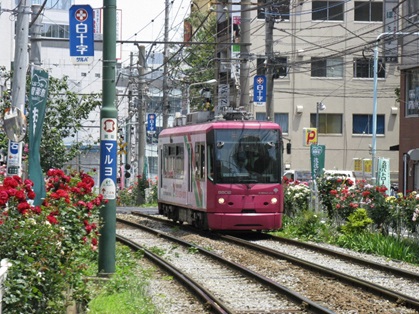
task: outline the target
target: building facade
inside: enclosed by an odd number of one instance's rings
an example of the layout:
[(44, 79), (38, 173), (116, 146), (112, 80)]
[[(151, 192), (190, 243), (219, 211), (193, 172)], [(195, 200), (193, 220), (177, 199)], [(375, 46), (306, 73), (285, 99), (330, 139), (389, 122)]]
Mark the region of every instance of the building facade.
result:
[[(275, 121), (282, 126), (284, 136), (292, 145), (291, 154), (284, 154), (285, 167), (289, 169), (310, 169), (310, 150), (305, 137), (305, 129), (318, 127), (318, 144), (326, 146), (325, 169), (356, 170), (359, 177), (364, 175), (359, 165), (365, 164), (365, 177), (371, 176), (370, 168), (371, 164), (371, 148), (373, 137), (373, 95), (376, 90), (378, 97), (377, 106), (376, 157), (389, 158), (393, 182), (397, 178), (399, 153), (389, 148), (399, 143), (399, 122), (400, 110), (396, 90), (400, 85), (400, 75), (396, 59), (390, 59), (384, 52), (385, 47), (379, 44), (377, 88), (374, 87), (374, 56), (373, 51), (379, 35), (385, 31), (385, 27), (398, 28), (400, 17), (389, 22), (385, 19), (388, 6), (384, 1), (326, 1), (322, 0), (304, 1), (273, 1), (273, 5), (263, 1), (258, 1), (258, 10), (252, 10), (251, 27), (251, 53), (255, 58), (251, 65), (251, 78), (265, 73), (267, 64), (274, 66), (273, 102)], [(267, 60), (266, 55), (266, 16), (274, 18), (272, 33), (273, 56)], [(252, 109), (257, 119), (265, 119), (266, 107), (253, 105)], [(386, 41), (386, 45), (394, 45), (394, 41)], [(254, 82), (250, 82), (251, 94)]]
[(419, 190), (419, 138), (418, 134), (419, 124), (419, 57), (418, 53), (419, 49), (419, 2), (416, 0), (408, 0), (401, 3), (399, 8), (403, 15), (402, 27), (404, 34), (401, 38), (402, 44), (402, 55), (400, 67), (401, 71), (400, 98), (400, 127), (399, 150), (399, 185), (400, 191), (404, 192), (414, 190)]

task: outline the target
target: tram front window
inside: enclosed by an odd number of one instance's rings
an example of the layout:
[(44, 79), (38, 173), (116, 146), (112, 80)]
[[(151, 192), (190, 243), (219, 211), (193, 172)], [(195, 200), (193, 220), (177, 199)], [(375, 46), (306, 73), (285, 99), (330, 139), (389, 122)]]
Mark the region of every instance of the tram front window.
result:
[(276, 183), (280, 182), (280, 165), (279, 132), (276, 130), (241, 130), (217, 130), (215, 134), (216, 143), (215, 148), (216, 181), (219, 183)]

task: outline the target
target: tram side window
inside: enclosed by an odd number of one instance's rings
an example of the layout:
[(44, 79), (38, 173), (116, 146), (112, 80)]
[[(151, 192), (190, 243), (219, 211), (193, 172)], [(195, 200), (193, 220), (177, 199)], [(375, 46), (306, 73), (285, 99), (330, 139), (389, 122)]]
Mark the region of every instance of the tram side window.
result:
[(164, 146), (163, 151), (164, 158), (163, 173), (164, 178), (170, 178), (183, 179), (184, 175), (183, 165), (184, 161), (184, 149), (182, 144), (176, 144), (174, 145), (168, 145)]
[(195, 170), (196, 178), (199, 180), (203, 180), (205, 176), (205, 147), (204, 143), (196, 143), (195, 146)]
[(214, 172), (213, 165), (212, 161), (214, 160), (214, 154), (213, 145), (208, 145), (207, 148), (207, 154), (208, 156), (207, 161), (208, 177), (212, 182), (214, 179)]

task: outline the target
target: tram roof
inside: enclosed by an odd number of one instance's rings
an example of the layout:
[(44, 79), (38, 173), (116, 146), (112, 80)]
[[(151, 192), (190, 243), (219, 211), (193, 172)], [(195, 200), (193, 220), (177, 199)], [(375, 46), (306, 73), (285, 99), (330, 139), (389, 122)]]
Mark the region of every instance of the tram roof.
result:
[(185, 126), (178, 126), (170, 128), (164, 129), (158, 136), (165, 136), (185, 134), (200, 133), (205, 133), (211, 130), (222, 129), (238, 129), (242, 128), (249, 129), (280, 129), (280, 126), (276, 123), (270, 121), (248, 120), (239, 121), (235, 120), (234, 121), (228, 120), (224, 120), (220, 121), (211, 121), (204, 123), (184, 125)]

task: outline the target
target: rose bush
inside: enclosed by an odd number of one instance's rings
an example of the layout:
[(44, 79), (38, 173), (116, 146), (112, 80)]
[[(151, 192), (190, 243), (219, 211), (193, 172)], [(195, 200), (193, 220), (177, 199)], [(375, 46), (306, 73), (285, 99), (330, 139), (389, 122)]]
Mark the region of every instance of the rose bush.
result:
[(81, 259), (85, 254), (89, 255), (96, 254), (98, 239), (99, 209), (104, 203), (103, 197), (94, 192), (94, 182), (91, 176), (85, 173), (72, 173), (68, 176), (61, 170), (49, 170), (46, 179), (46, 197), (41, 206), (32, 206), (31, 201), (36, 197), (32, 189), (33, 183), (29, 180), (22, 180), (19, 176), (5, 177), (0, 192), (0, 258), (6, 258), (11, 264), (8, 273), (3, 300), (4, 308), (4, 313), (64, 313), (69, 301), (75, 300), (81, 303), (87, 303), (88, 295), (83, 277), (83, 271), (85, 267)]
[[(140, 192), (141, 200), (148, 204), (157, 203), (157, 196), (158, 178), (156, 177), (154, 181), (148, 177), (148, 180), (145, 176), (139, 175), (136, 182), (129, 186), (125, 188), (118, 191), (117, 202), (117, 206), (130, 206), (143, 205), (138, 202), (139, 201), (138, 194)], [(146, 190), (150, 191), (147, 195)]]
[(284, 210), (286, 215), (293, 217), (296, 213), (304, 211), (308, 209), (309, 205), (309, 200), (311, 193), (310, 187), (303, 183), (296, 181), (284, 181)]

